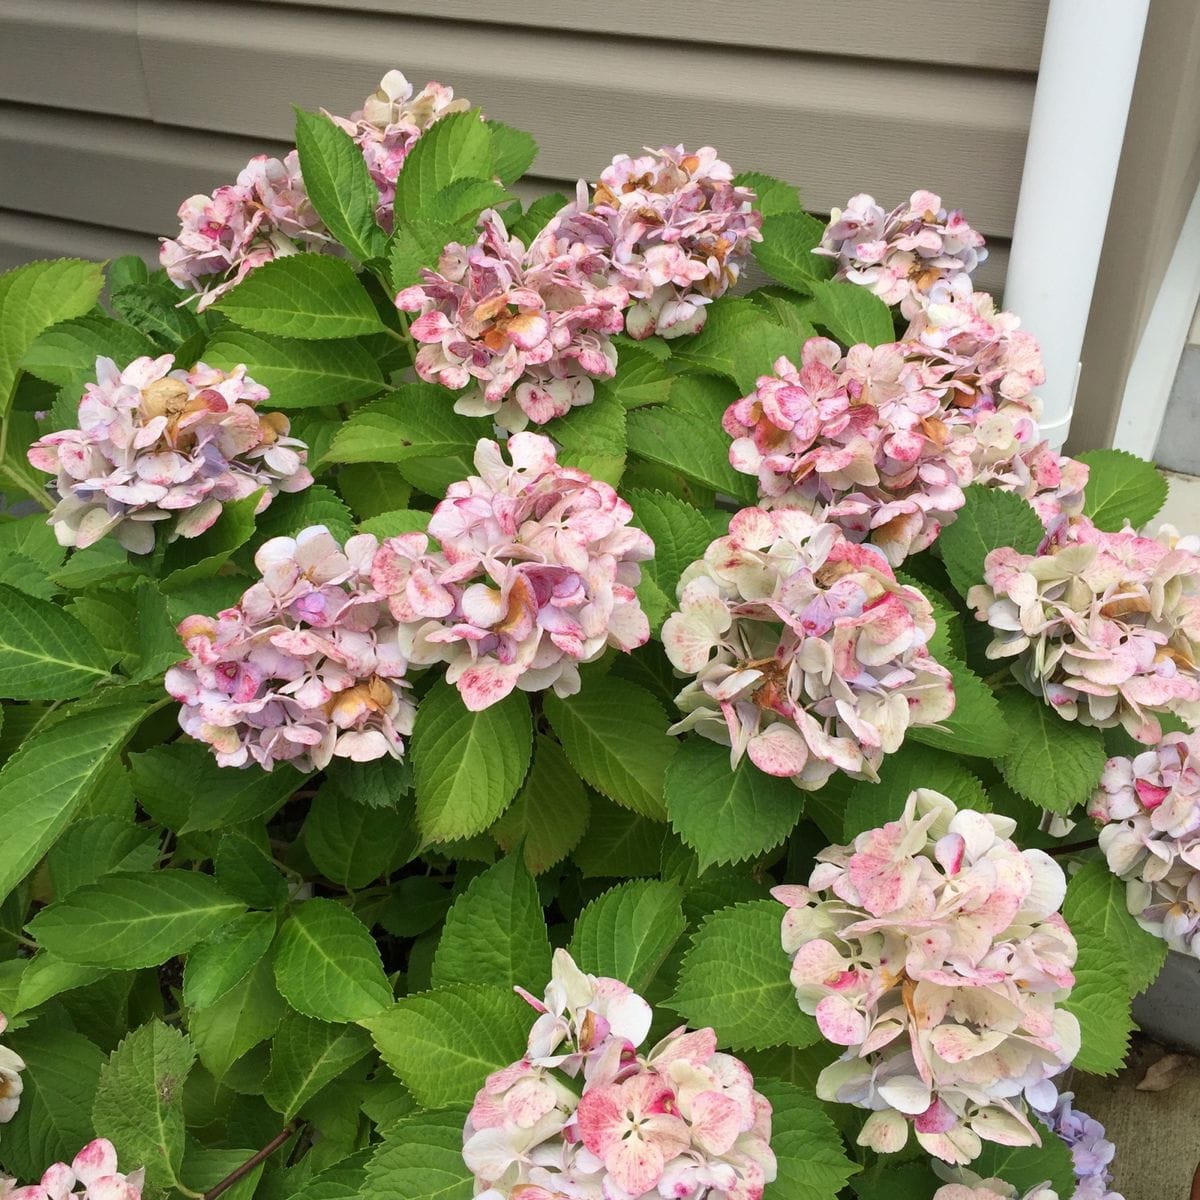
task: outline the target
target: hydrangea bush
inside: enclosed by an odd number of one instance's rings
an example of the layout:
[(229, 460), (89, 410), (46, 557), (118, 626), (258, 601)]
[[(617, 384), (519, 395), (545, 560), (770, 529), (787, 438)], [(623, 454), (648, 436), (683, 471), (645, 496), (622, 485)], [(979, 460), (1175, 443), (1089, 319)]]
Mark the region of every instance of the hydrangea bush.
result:
[(1153, 982), (1168, 950), (1200, 955), (1199, 545), (1153, 522), (1166, 488), (1153, 466), (1112, 450), (1066, 458), (1038, 436), (1042, 361), (1035, 338), (978, 286), (983, 237), (924, 190), (890, 210), (861, 194), (825, 222), (804, 212), (795, 188), (701, 146), (615, 147), (570, 197), (515, 198), (537, 146), (438, 82), (419, 89), (394, 70), (351, 116), (298, 112), (295, 149), (183, 203), (154, 272), (140, 260), (35, 262), (0, 277), (0, 815), (0, 1195), (42, 1200), (201, 1197), (409, 1200), (983, 1200), (1108, 1195), (1121, 1150), (1073, 1106), (1072, 1073), (1115, 1073), (1128, 1053), (1132, 998)]

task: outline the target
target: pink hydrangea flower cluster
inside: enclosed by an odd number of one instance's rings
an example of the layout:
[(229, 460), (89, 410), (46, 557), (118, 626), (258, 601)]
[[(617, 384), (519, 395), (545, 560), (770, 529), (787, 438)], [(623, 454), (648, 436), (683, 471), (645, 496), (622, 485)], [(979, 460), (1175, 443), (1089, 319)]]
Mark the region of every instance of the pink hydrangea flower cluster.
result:
[(618, 359), (609, 335), (621, 331), (628, 295), (620, 285), (597, 285), (594, 256), (566, 254), (533, 257), (518, 239), (510, 238), (499, 214), (489, 209), (479, 219), (480, 233), (474, 245), (447, 244), (435, 270), (423, 269), (423, 282), (403, 290), (395, 297), (398, 309), (421, 314), (411, 324), (411, 335), (422, 344), (414, 364), (420, 378), (453, 389), (469, 388), (455, 403), (455, 412), (491, 418), (504, 429), (521, 430), (530, 422), (543, 424), (593, 400), (593, 377), (612, 377)]
[(926, 645), (935, 628), (931, 607), (919, 590), (899, 584), (881, 551), (849, 542), (839, 529), (798, 510), (747, 508), (731, 518), (728, 535), (714, 540), (703, 559), (687, 567), (679, 582), (679, 610), (668, 618), (661, 633), (666, 654), (677, 670), (694, 677), (676, 699), (685, 716), (672, 731), (691, 730), (730, 747), (733, 766), (747, 753), (756, 767), (809, 790), (818, 788), (838, 769), (856, 778), (875, 779), (884, 755), (899, 749), (910, 726), (936, 724), (954, 711), (954, 694), (950, 673), (929, 655)]
[(110, 532), (131, 552), (148, 553), (154, 547), (154, 523), (174, 519), (171, 536), (194, 537), (213, 525), (225, 502), (244, 498), (263, 488), (260, 512), (276, 493), (301, 491), (312, 483), (305, 443), (289, 436), (290, 422), (281, 412), (259, 413), (258, 407), (271, 393), (248, 377), (244, 365), (228, 373), (197, 362), (190, 370), (173, 370), (173, 355), (157, 358), (139, 357), (121, 371), (111, 359), (97, 358), (97, 382), (88, 384), (78, 410), (79, 428), (49, 433), (31, 445), (27, 456), (34, 468), (56, 474), (59, 501), (50, 517), (60, 544), (84, 548)]
[(729, 462), (740, 472), (757, 476), (763, 506), (798, 506), (840, 526), (850, 538), (879, 545), (894, 565), (931, 544), (944, 524), (965, 501), (961, 486), (970, 480), (974, 440), (968, 430), (946, 422), (940, 375), (919, 360), (910, 360), (903, 344), (856, 345), (844, 356), (835, 342), (815, 336), (804, 344), (799, 370), (784, 356), (775, 361), (774, 374), (759, 377), (755, 391), (731, 404), (723, 418), (723, 428), (733, 439)]
[(296, 536), (271, 539), (260, 546), (254, 562), (262, 578), (246, 591), (237, 605), (211, 617), (194, 614), (178, 626), (189, 658), (166, 673), (165, 689), (183, 705), (179, 720), (184, 732), (212, 747), (219, 765), (241, 767), (253, 762), (269, 770), (278, 762), (290, 762), (301, 770), (323, 769), (335, 756), (361, 761), (403, 754), (403, 737), (411, 732), (415, 709), (404, 690), (407, 663), (384, 597), (372, 588), (371, 572), (379, 545), (375, 536), (353, 535), (342, 548), (324, 526), (312, 526)]
[(1043, 1121), (1070, 1149), (1076, 1184), (1071, 1200), (1125, 1200), (1120, 1194), (1109, 1189), (1113, 1178), (1110, 1166), (1115, 1156), (1115, 1146), (1106, 1138), (1104, 1126), (1092, 1117), (1073, 1108), (1074, 1093), (1065, 1092), (1060, 1094), (1053, 1108), (1038, 1114)]
[[(19, 1107), (23, 1084), (20, 1074), (25, 1068), (25, 1061), (9, 1047), (0, 1045), (0, 1124), (5, 1124), (12, 1120)], [(6, 1015), (0, 1012), (0, 1035), (6, 1030), (8, 1023)]]
[(682, 145), (666, 146), (637, 157), (619, 154), (602, 174), (589, 201), (587, 184), (580, 182), (576, 201), (557, 214), (535, 242), (534, 254), (601, 255), (610, 282), (626, 289), (633, 302), (626, 316), (626, 330), (632, 338), (643, 339), (655, 334), (668, 338), (699, 332), (706, 320), (706, 306), (736, 282), (752, 241), (761, 241), (761, 214), (754, 209), (755, 192), (734, 184), (732, 168), (709, 146), (690, 153)]
[(947, 212), (937, 194), (922, 190), (914, 192), (908, 201), (887, 213), (867, 193), (851, 197), (845, 209), (833, 209), (823, 240), (814, 252), (837, 261), (837, 277), (865, 286), (890, 305), (899, 305), (904, 316), (910, 319), (927, 304), (971, 291), (970, 275), (987, 257), (983, 236), (970, 226), (958, 210)]
[(538, 1013), (522, 1060), (490, 1075), (476, 1097), (464, 1130), (463, 1159), (476, 1178), (476, 1195), (483, 1200), (611, 1200), (759, 1200), (777, 1172), (771, 1145), (771, 1105), (754, 1087), (753, 1076), (740, 1060), (717, 1051), (715, 1031), (676, 1029), (644, 1055), (637, 1053), (649, 1030), (653, 1013), (645, 1001), (619, 980), (584, 974), (564, 950), (557, 950), (544, 1002), (517, 988)]
[(1030, 691), (1042, 697), (1066, 718), (1102, 728), (1121, 724), (1136, 740), (1153, 745), (1162, 735), (1156, 713), (1173, 712), (1192, 727), (1200, 721), (1200, 560), (1195, 539), (1177, 540), (1171, 530), (1150, 538), (1128, 529), (1116, 533), (1104, 532), (1082, 517), (1060, 522), (1036, 555), (1025, 555), (1005, 546), (992, 551), (985, 560), (985, 582), (971, 589), (967, 597), (979, 620), (988, 622), (995, 634), (986, 654), (993, 659), (1014, 659), (1013, 673)]
[(292, 150), (281, 160), (263, 155), (252, 158), (233, 184), (218, 187), (212, 196), (197, 194), (184, 201), (178, 212), (182, 230), (175, 239), (162, 239), (159, 259), (169, 278), (177, 287), (199, 293), (198, 310), (204, 309), (241, 282), (248, 273), (266, 262), (305, 250), (321, 250), (332, 240), (312, 205), (302, 179), (297, 151)]
[(819, 1097), (870, 1109), (858, 1142), (885, 1153), (904, 1147), (910, 1123), (923, 1149), (949, 1163), (969, 1163), (980, 1153), (981, 1138), (1007, 1145), (1038, 1144), (1039, 1136), (1027, 1115), (1023, 1096), (1042, 1109), (1054, 1104), (1053, 1077), (1066, 1068), (1079, 1049), (1079, 1022), (1059, 1004), (1072, 988), (1076, 943), (1058, 911), (1065, 893), (1065, 876), (1054, 860), (1039, 850), (1019, 850), (1009, 838), (1016, 824), (1007, 817), (957, 809), (951, 800), (935, 792), (920, 789), (909, 796), (901, 819), (820, 853), (808, 885), (777, 887), (773, 894), (787, 906), (782, 928), (783, 949), (792, 957), (791, 977), (801, 1009), (814, 1015), (823, 1037), (848, 1049), (817, 1078)]
[(100, 1137), (81, 1148), (70, 1164), (59, 1162), (52, 1165), (45, 1171), (37, 1185), (14, 1186), (15, 1180), (0, 1178), (0, 1194), (7, 1200), (140, 1200), (144, 1183), (144, 1169), (125, 1174), (118, 1171), (118, 1158), (113, 1143)]
[[(997, 1178), (982, 1179), (975, 1173), (960, 1168), (954, 1172), (956, 1180), (938, 1189), (931, 1200), (1015, 1200), (1020, 1194), (1015, 1187)], [(1058, 1193), (1046, 1182), (1036, 1186), (1023, 1194), (1020, 1200), (1059, 1200)], [(1077, 1191), (1074, 1200), (1083, 1200)]]
[(1173, 950), (1200, 958), (1200, 734), (1169, 733), (1154, 747), (1134, 757), (1110, 758), (1089, 807), (1090, 816), (1105, 823), (1098, 837), (1111, 871), (1127, 883), (1127, 906), (1142, 927), (1164, 939)]
[(363, 108), (346, 118), (326, 113), (329, 118), (353, 138), (361, 150), (370, 175), (380, 194), (376, 214), (380, 225), (391, 232), (396, 183), (405, 160), (420, 136), (439, 119), (449, 114), (469, 110), (470, 102), (462, 98), (455, 99), (453, 89), (431, 81), (419, 93), (399, 70), (392, 70), (385, 74), (378, 89), (364, 101)]
[(448, 681), (457, 686), (468, 709), (480, 710), (502, 699), (516, 687), (533, 692), (553, 687), (559, 696), (579, 690), (578, 665), (598, 658), (610, 645), (627, 652), (649, 640), (649, 625), (634, 590), (640, 579), (639, 563), (654, 556), (653, 541), (630, 523), (632, 511), (611, 487), (574, 468), (558, 466), (554, 445), (547, 437), (522, 432), (508, 439), (509, 465), (496, 442), (480, 439), (474, 456), (477, 475), (452, 485), (430, 519), (428, 533), (440, 543), (441, 552), (431, 553), (424, 533), (392, 539), (381, 548), (372, 572), (374, 585), (406, 630), (408, 656), (413, 663), (446, 662)]

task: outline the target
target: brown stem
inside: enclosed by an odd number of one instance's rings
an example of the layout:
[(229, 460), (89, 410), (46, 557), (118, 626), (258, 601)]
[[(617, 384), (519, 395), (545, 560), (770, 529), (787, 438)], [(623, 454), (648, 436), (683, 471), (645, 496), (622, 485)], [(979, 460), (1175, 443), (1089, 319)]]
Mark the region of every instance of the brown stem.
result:
[(256, 1167), (287, 1142), (297, 1130), (299, 1122), (293, 1121), (288, 1123), (274, 1138), (213, 1187), (203, 1194), (203, 1200), (214, 1200), (247, 1175)]
[(1098, 839), (1094, 838), (1085, 841), (1064, 845), (1051, 847), (1045, 851), (1049, 856), (1054, 857), (1064, 856), (1077, 851), (1081, 851), (1093, 848), (1098, 845)]

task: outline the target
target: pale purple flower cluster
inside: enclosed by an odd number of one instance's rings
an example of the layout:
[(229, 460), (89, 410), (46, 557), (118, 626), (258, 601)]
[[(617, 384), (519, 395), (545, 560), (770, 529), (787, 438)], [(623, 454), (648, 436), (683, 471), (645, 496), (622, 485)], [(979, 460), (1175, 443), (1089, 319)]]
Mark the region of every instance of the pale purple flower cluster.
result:
[(654, 545), (645, 533), (629, 524), (633, 512), (612, 488), (577, 469), (557, 465), (554, 444), (546, 437), (523, 432), (508, 439), (509, 465), (496, 442), (480, 439), (474, 459), (478, 475), (452, 485), (430, 518), (428, 533), (440, 543), (441, 552), (431, 553), (424, 533), (389, 539), (376, 558), (371, 578), (405, 629), (407, 655), (413, 663), (446, 662), (448, 682), (456, 684), (468, 709), (481, 710), (507, 696), (515, 688), (569, 695), (580, 689), (578, 665), (598, 658), (610, 645), (627, 652), (649, 640), (649, 625), (634, 590), (640, 579), (639, 563), (653, 557)]
[[(20, 1074), (25, 1068), (24, 1060), (9, 1047), (0, 1045), (0, 1124), (4, 1124), (12, 1120), (19, 1107), (23, 1084)], [(6, 1015), (0, 1012), (0, 1035), (6, 1030), (8, 1022)]]
[(733, 766), (746, 754), (761, 771), (790, 779), (806, 791), (818, 788), (838, 769), (856, 778), (874, 779), (885, 755), (899, 749), (910, 726), (936, 724), (954, 711), (952, 675), (929, 655), (926, 645), (935, 628), (930, 604), (918, 590), (899, 584), (880, 550), (849, 542), (839, 529), (798, 510), (747, 508), (730, 519), (729, 534), (712, 542), (703, 559), (688, 566), (679, 582), (679, 610), (666, 619), (661, 638), (670, 661), (679, 671), (694, 677), (676, 699), (685, 716), (671, 732), (690, 730), (730, 748)]
[(480, 1200), (757, 1200), (776, 1175), (776, 1159), (770, 1147), (772, 1105), (754, 1089), (753, 1075), (737, 1057), (717, 1052), (715, 1031), (675, 1029), (643, 1056), (637, 1053), (651, 1026), (652, 1012), (647, 1002), (618, 980), (584, 974), (565, 950), (557, 950), (544, 1002), (516, 989), (538, 1012), (523, 1059), (490, 1075), (476, 1097), (464, 1130), (463, 1158), (475, 1177), (475, 1191)]
[(403, 290), (395, 297), (398, 309), (421, 314), (411, 324), (411, 335), (421, 344), (414, 365), (419, 377), (455, 390), (469, 388), (455, 403), (455, 412), (488, 417), (507, 430), (522, 430), (528, 423), (543, 424), (593, 400), (593, 377), (612, 377), (618, 357), (608, 335), (621, 331), (628, 295), (620, 285), (597, 285), (595, 265), (587, 255), (532, 256), (519, 240), (509, 237), (500, 215), (489, 209), (480, 216), (480, 235), (470, 247), (453, 242), (445, 247), (436, 270), (423, 269), (423, 282)]
[(602, 174), (589, 199), (587, 185), (581, 180), (576, 201), (556, 215), (535, 242), (532, 252), (555, 257), (565, 254), (601, 256), (609, 281), (626, 289), (633, 303), (626, 315), (626, 332), (641, 340), (655, 334), (668, 338), (699, 332), (706, 320), (706, 306), (735, 282), (753, 241), (761, 241), (761, 214), (754, 209), (755, 195), (749, 188), (734, 186), (732, 168), (709, 146), (690, 153), (680, 146), (665, 146), (637, 157), (619, 154)]
[(390, 619), (385, 598), (372, 588), (371, 575), (379, 541), (369, 534), (353, 535), (342, 548), (323, 526), (312, 526), (296, 536), (271, 539), (259, 548), (254, 562), (262, 577), (246, 591), (237, 605), (211, 617), (196, 614), (185, 619), (178, 628), (190, 658), (166, 672), (165, 689), (181, 704), (180, 725), (187, 734), (211, 746), (220, 765), (242, 767), (253, 762), (269, 770), (278, 762), (290, 762), (301, 770), (322, 769), (336, 756), (361, 761), (403, 754), (403, 736), (411, 732), (415, 709), (404, 690), (407, 666), (395, 623)]
[(1070, 1150), (1077, 1184), (1071, 1200), (1124, 1200), (1120, 1194), (1109, 1189), (1113, 1179), (1110, 1167), (1115, 1155), (1115, 1145), (1106, 1139), (1104, 1126), (1093, 1118), (1072, 1108), (1073, 1092), (1063, 1092), (1053, 1107), (1038, 1114), (1051, 1131), (1064, 1141)]
[(52, 1165), (45, 1171), (37, 1185), (15, 1186), (13, 1180), (0, 1178), (0, 1195), (6, 1200), (140, 1200), (144, 1183), (144, 1168), (125, 1174), (118, 1171), (118, 1158), (113, 1143), (101, 1137), (83, 1146), (70, 1164), (59, 1162)]
[(845, 209), (833, 209), (823, 240), (815, 252), (838, 262), (837, 277), (868, 287), (888, 305), (899, 305), (904, 316), (910, 319), (928, 303), (947, 299), (971, 290), (970, 275), (987, 257), (983, 236), (971, 227), (958, 210), (947, 212), (936, 193), (916, 190), (907, 202), (887, 213), (867, 194), (852, 196)]
[(97, 358), (97, 382), (88, 384), (78, 410), (79, 428), (49, 433), (31, 445), (27, 456), (34, 468), (56, 474), (59, 501), (50, 517), (60, 544), (84, 548), (110, 532), (131, 552), (148, 553), (154, 547), (154, 524), (174, 518), (171, 536), (194, 537), (213, 525), (225, 502), (244, 498), (263, 488), (260, 512), (276, 493), (300, 491), (312, 484), (305, 443), (289, 436), (290, 424), (282, 412), (260, 413), (257, 408), (271, 393), (248, 377), (244, 365), (227, 373), (197, 362), (190, 370), (172, 370), (174, 356), (156, 358), (140, 357), (121, 370), (111, 359)]
[(820, 853), (808, 886), (780, 886), (772, 893), (788, 907), (782, 926), (782, 947), (793, 958), (791, 976), (801, 1010), (814, 1014), (823, 1037), (848, 1049), (817, 1078), (818, 1097), (872, 1110), (857, 1140), (880, 1152), (895, 1152), (906, 1144), (910, 1122), (920, 1144), (935, 1157), (951, 1163), (968, 1163), (980, 1154), (982, 1139), (1014, 1146), (1036, 1144), (1040, 1137), (1026, 1114), (1025, 1100), (1046, 1109), (1056, 1100), (1051, 1078), (1063, 1071), (1079, 1050), (1080, 1034), (1077, 1018), (1059, 1006), (1073, 986), (1077, 945), (1059, 911), (1067, 884), (1061, 868), (1041, 850), (1019, 850), (1009, 838), (1016, 823), (1007, 817), (957, 809), (951, 800), (931, 790), (912, 792), (901, 819), (859, 835), (851, 846), (833, 846)]
[(470, 102), (461, 98), (455, 99), (453, 89), (431, 81), (415, 95), (413, 86), (399, 70), (392, 70), (385, 74), (378, 89), (364, 101), (363, 108), (346, 118), (326, 113), (329, 118), (353, 138), (361, 150), (370, 175), (380, 194), (376, 214), (381, 226), (391, 232), (396, 183), (405, 160), (420, 136), (439, 119), (449, 114), (469, 110)]
[(1099, 530), (1084, 517), (1060, 521), (1036, 555), (1024, 555), (1007, 546), (991, 551), (985, 561), (985, 582), (971, 589), (967, 597), (979, 621), (987, 621), (995, 635), (986, 653), (990, 659), (1014, 658), (1013, 675), (1068, 719), (1102, 728), (1121, 724), (1136, 740), (1153, 745), (1162, 735), (1157, 713), (1174, 713), (1192, 727), (1200, 721), (1200, 559), (1194, 539), (1176, 540), (1169, 531), (1150, 539), (1129, 529), (1114, 533)]
[(310, 201), (302, 179), (297, 151), (292, 150), (281, 160), (263, 155), (253, 157), (237, 178), (236, 183), (219, 187), (211, 196), (198, 194), (186, 199), (178, 211), (182, 229), (175, 239), (163, 239), (159, 259), (170, 280), (177, 286), (200, 294), (197, 309), (204, 309), (241, 282), (249, 272), (268, 261), (304, 250), (321, 250), (332, 241)]
[(1110, 759), (1089, 806), (1089, 815), (1105, 823), (1098, 837), (1111, 871), (1127, 883), (1127, 905), (1142, 927), (1164, 939), (1173, 950), (1200, 958), (1200, 734), (1170, 733), (1150, 749), (1132, 758), (1116, 757)]

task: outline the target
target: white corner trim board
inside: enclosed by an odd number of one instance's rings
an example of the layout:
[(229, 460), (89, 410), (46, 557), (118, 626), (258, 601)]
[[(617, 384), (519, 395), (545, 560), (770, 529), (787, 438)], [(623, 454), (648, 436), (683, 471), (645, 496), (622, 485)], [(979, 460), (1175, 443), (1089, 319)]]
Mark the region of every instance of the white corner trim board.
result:
[(1190, 326), (1200, 298), (1200, 194), (1199, 190), (1193, 199), (1136, 351), (1126, 382), (1114, 437), (1114, 446), (1148, 459), (1153, 457), (1165, 416), (1172, 386), (1183, 352), (1188, 342)]
[[(1066, 439), (1073, 411), (1083, 342), (1140, 53), (1149, 0), (1051, 0), (1048, 14), (1014, 230), (1004, 301), (1041, 344), (1048, 378), (1040, 393), (1044, 403), (1042, 434), (1058, 448)], [(1070, 197), (1071, 252), (1064, 255), (1059, 215)]]

